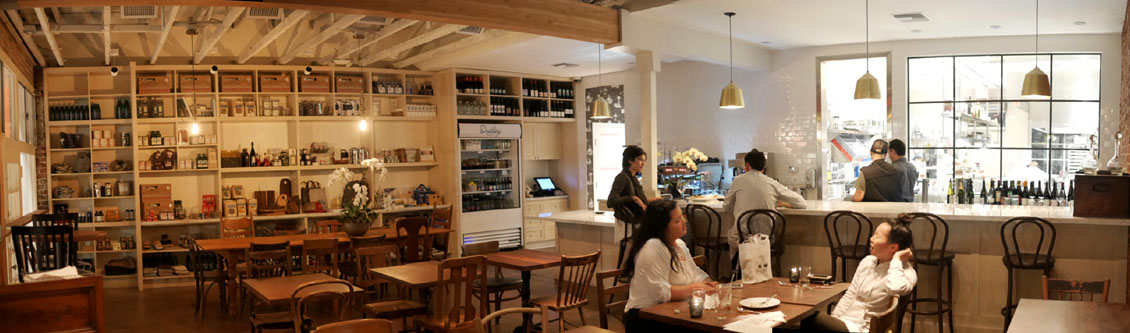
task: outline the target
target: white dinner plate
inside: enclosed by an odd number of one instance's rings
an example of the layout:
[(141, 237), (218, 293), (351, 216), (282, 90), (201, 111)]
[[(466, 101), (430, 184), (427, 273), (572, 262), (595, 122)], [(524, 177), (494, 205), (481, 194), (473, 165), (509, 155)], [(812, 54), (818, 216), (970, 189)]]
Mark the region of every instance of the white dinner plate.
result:
[(781, 303), (779, 299), (774, 298), (758, 297), (754, 297), (752, 298), (747, 298), (740, 301), (739, 304), (743, 307), (753, 309), (765, 309), (772, 308), (777, 306)]

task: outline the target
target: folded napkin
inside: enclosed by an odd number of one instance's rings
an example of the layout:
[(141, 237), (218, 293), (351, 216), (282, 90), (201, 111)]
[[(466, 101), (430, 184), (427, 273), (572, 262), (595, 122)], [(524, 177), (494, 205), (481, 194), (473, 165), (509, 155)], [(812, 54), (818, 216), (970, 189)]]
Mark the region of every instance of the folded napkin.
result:
[(749, 333), (772, 332), (772, 327), (780, 323), (786, 322), (786, 318), (783, 312), (779, 311), (775, 311), (758, 314), (754, 314), (739, 316), (738, 319), (723, 326), (726, 331), (742, 333)]
[(68, 266), (63, 268), (44, 272), (27, 274), (24, 278), (24, 281), (28, 283), (33, 282), (41, 282), (76, 278), (80, 277), (77, 268), (74, 266)]

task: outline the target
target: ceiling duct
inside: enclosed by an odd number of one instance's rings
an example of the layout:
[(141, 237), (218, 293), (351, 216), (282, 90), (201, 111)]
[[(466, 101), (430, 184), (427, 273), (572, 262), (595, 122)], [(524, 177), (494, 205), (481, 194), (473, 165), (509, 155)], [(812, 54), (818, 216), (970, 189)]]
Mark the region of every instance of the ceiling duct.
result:
[(473, 26), (468, 26), (456, 32), (458, 33), (468, 35), (481, 35), (485, 28)]
[(384, 25), (388, 24), (389, 19), (385, 17), (375, 16), (366, 16), (356, 23), (368, 25)]
[(930, 19), (922, 13), (918, 12), (919, 13), (913, 13), (895, 14), (891, 15), (898, 20), (903, 23), (922, 22), (930, 21)]
[(252, 7), (247, 9), (247, 14), (246, 18), (251, 19), (276, 20), (280, 20), (284, 18), (283, 14), (283, 10), (280, 8), (266, 8)]
[(121, 19), (153, 19), (158, 18), (158, 13), (157, 6), (149, 5), (135, 5), (131, 6), (120, 6)]

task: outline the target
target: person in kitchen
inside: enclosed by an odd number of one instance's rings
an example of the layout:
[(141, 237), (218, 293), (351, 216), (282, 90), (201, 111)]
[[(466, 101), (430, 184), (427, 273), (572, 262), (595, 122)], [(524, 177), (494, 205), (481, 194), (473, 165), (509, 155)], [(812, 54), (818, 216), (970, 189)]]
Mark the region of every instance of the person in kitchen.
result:
[(723, 208), (724, 213), (732, 216), (735, 224), (729, 228), (727, 236), (731, 261), (737, 258), (739, 241), (738, 227), (742, 227), (746, 234), (750, 235), (758, 233), (770, 234), (771, 223), (767, 218), (763, 220), (755, 220), (754, 226), (755, 230), (745, 230), (749, 226), (739, 226), (738, 219), (744, 212), (753, 209), (774, 209), (778, 207), (799, 208), (806, 208), (805, 199), (799, 194), (791, 190), (764, 174), (767, 163), (767, 156), (756, 148), (744, 155), (744, 167), (745, 173), (734, 178), (730, 188), (725, 197)]
[(914, 202), (914, 189), (919, 177), (919, 174), (915, 165), (910, 163), (906, 155), (906, 145), (901, 139), (895, 139), (890, 142), (888, 156), (893, 166), (904, 170), (904, 179), (902, 183), (902, 194), (900, 200), (892, 200), (890, 201)]
[(885, 160), (889, 146), (885, 140), (879, 139), (874, 141), (869, 153), (873, 161), (869, 166), (861, 168), (855, 186), (856, 191), (852, 198), (852, 201), (884, 202), (901, 201), (903, 197), (903, 184), (905, 180), (906, 170), (896, 167)]

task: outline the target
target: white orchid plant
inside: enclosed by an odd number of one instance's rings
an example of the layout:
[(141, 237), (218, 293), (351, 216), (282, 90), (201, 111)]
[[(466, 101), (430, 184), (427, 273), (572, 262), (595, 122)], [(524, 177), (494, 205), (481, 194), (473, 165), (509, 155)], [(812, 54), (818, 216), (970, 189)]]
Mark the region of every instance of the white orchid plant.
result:
[[(342, 207), (341, 214), (337, 219), (343, 223), (364, 223), (370, 221), (371, 218), (377, 215), (371, 204), (368, 187), (356, 183), (351, 186), (355, 194), (350, 202), (343, 202)], [(356, 176), (350, 169), (343, 167), (334, 171), (329, 177), (328, 187), (332, 187), (337, 184), (345, 185), (354, 180)], [(387, 173), (387, 169), (381, 160), (374, 158), (362, 160), (361, 165), (376, 173), (377, 173), (377, 180), (374, 186), (384, 181)]]
[(675, 163), (681, 163), (685, 165), (693, 171), (697, 171), (697, 162), (706, 161), (708, 160), (708, 156), (695, 148), (692, 147), (685, 151), (681, 152), (675, 152), (671, 160)]

